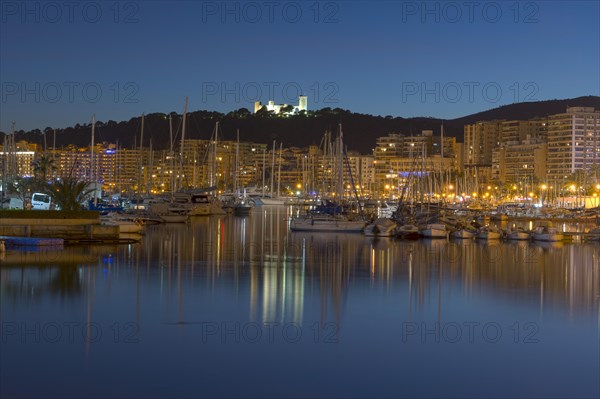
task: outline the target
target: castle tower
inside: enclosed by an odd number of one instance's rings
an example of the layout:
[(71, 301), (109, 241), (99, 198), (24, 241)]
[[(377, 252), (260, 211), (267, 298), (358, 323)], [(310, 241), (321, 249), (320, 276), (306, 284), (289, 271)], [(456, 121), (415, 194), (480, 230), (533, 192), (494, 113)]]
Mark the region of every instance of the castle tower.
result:
[(307, 111), (307, 96), (303, 95), (300, 95), (299, 97), (299, 101), (298, 110), (300, 111), (305, 110), (303, 111)]

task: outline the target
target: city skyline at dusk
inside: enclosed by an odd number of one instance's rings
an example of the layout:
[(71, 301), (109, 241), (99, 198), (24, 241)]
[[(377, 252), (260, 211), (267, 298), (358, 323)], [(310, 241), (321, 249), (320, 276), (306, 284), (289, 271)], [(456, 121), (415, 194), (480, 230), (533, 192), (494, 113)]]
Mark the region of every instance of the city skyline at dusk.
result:
[(407, 117), (424, 116), (451, 119), (513, 103), (600, 94), (600, 68), (598, 22), (600, 9), (597, 2), (350, 2), (115, 2), (48, 3), (38, 2), (3, 2), (1, 11), (0, 68), (2, 89), (0, 131), (9, 132), (13, 120), (18, 130), (42, 129), (48, 126), (60, 128), (88, 122), (93, 113), (100, 120), (126, 120), (142, 113), (182, 111), (185, 96), (189, 97), (188, 110), (232, 111), (241, 108), (253, 109), (254, 101), (294, 104), (299, 94), (308, 95), (308, 110), (338, 107), (361, 113)]

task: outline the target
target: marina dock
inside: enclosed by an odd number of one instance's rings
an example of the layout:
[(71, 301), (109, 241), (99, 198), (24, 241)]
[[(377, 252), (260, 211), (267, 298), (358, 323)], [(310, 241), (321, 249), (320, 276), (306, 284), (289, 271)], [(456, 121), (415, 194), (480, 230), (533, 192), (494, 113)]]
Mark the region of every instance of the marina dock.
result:
[(17, 247), (62, 247), (64, 244), (64, 239), (60, 238), (44, 238), (26, 237), (22, 237), (0, 236), (0, 241), (4, 242), (6, 248)]

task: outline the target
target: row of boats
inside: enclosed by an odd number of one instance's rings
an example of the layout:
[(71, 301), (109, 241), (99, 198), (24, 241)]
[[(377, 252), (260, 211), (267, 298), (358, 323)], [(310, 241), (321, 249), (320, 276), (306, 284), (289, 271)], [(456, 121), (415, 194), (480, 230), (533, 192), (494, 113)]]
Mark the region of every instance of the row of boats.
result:
[[(341, 232), (361, 232), (370, 237), (394, 237), (406, 239), (431, 238), (445, 238), (491, 240), (505, 239), (510, 240), (530, 240), (552, 242), (564, 241), (566, 235), (548, 224), (538, 226), (530, 230), (515, 226), (504, 229), (490, 225), (482, 225), (470, 218), (454, 218), (437, 215), (434, 222), (431, 218), (419, 218), (414, 216), (414, 210), (403, 214), (399, 211), (385, 217), (379, 217), (370, 223), (366, 222), (361, 209), (353, 209), (325, 200), (300, 215), (290, 218), (290, 231)], [(223, 201), (217, 201), (207, 194), (183, 194), (175, 196), (169, 201), (151, 198), (143, 203), (138, 203), (128, 210), (106, 208), (101, 222), (106, 225), (119, 225), (121, 233), (140, 233), (144, 225), (164, 223), (182, 223), (194, 216), (223, 215), (230, 212), (239, 215), (248, 215), (255, 205), (281, 205), (284, 201), (274, 198), (253, 198), (246, 195)], [(586, 232), (586, 240), (600, 240), (600, 227)]]
[[(464, 217), (444, 216), (442, 212), (431, 218), (417, 218), (414, 213), (406, 213), (396, 212), (390, 217), (379, 217), (369, 224), (356, 214), (345, 212), (336, 205), (330, 204), (325, 206), (318, 206), (303, 215), (292, 218), (290, 225), (291, 231), (352, 232), (362, 232), (369, 237), (395, 237), (405, 239), (429, 238), (427, 239), (446, 238), (489, 240), (528, 240), (548, 242), (560, 242), (568, 237), (547, 221), (530, 230), (514, 225), (504, 229), (488, 224), (482, 225), (472, 218)], [(595, 228), (584, 234), (587, 240), (593, 240), (600, 241), (600, 228)]]
[[(426, 238), (430, 239), (445, 238), (489, 240), (505, 239), (510, 240), (529, 240), (551, 242), (557, 242), (565, 240), (565, 235), (554, 227), (540, 226), (532, 230), (526, 230), (520, 227), (504, 230), (493, 226), (469, 227), (458, 226), (453, 228), (443, 223), (431, 223), (420, 226), (409, 224), (400, 225), (388, 218), (380, 218), (369, 224), (359, 219), (353, 220), (341, 215), (310, 215), (291, 219), (290, 227), (291, 231), (352, 232), (363, 232), (366, 237), (395, 237), (405, 239), (413, 239)], [(588, 232), (588, 239), (600, 240), (600, 228)]]
[[(565, 240), (566, 236), (556, 228), (551, 226), (538, 226), (531, 230), (528, 230), (521, 227), (514, 227), (503, 229), (492, 226), (469, 227), (463, 226), (450, 227), (443, 223), (431, 223), (420, 227), (413, 225), (405, 225), (399, 226), (390, 219), (378, 219), (373, 223), (367, 225), (364, 230), (365, 236), (376, 237), (395, 237), (407, 239), (430, 238), (428, 239), (445, 238), (466, 239), (489, 240), (514, 240), (552, 242), (559, 242)], [(589, 231), (586, 235), (586, 239), (591, 240), (600, 240), (600, 227)]]

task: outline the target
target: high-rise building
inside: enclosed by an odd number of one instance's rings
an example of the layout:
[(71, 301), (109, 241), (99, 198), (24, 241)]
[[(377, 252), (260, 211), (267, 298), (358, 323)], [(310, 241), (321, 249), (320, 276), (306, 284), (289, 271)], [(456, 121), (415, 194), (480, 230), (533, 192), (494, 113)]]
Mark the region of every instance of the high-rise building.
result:
[(497, 149), (494, 153), (498, 155), (494, 162), (495, 178), (503, 182), (518, 183), (524, 181), (533, 182), (542, 182), (546, 181), (546, 168), (547, 146), (545, 140), (538, 138), (527, 138), (524, 140), (511, 142)]
[(464, 157), (465, 167), (480, 166), (492, 166), (492, 152), (494, 148), (498, 147), (500, 140), (500, 129), (503, 121), (495, 120), (493, 121), (482, 121), (472, 124), (464, 126), (464, 138), (465, 152)]
[(597, 174), (600, 167), (600, 110), (596, 110), (592, 107), (568, 107), (565, 113), (548, 116), (547, 135), (548, 148), (547, 163), (548, 179), (563, 179), (579, 170), (587, 172), (593, 171)]
[(503, 121), (500, 123), (499, 142), (499, 147), (510, 143), (516, 143), (521, 142), (527, 139), (546, 139), (546, 133), (547, 119), (535, 119), (533, 120), (517, 120)]

